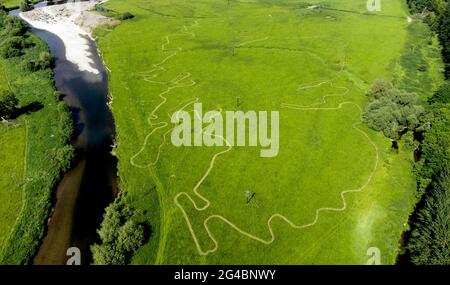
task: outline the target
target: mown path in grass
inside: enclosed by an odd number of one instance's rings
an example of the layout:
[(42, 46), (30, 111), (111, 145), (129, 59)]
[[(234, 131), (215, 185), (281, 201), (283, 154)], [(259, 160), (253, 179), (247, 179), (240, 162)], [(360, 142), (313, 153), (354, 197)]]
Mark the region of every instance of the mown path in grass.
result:
[[(370, 183), (379, 163), (379, 152), (377, 146), (364, 131), (355, 126), (361, 123), (356, 123), (351, 126), (363, 135), (374, 148), (376, 153), (376, 157), (373, 169), (365, 183), (361, 186), (357, 188), (344, 190), (340, 192), (340, 196), (342, 203), (342, 207), (337, 208), (323, 207), (316, 209), (314, 218), (312, 222), (298, 225), (280, 213), (275, 213), (268, 219), (267, 224), (268, 230), (270, 234), (270, 239), (264, 239), (243, 230), (225, 217), (220, 215), (211, 215), (206, 218), (203, 223), (206, 230), (210, 238), (214, 242), (214, 246), (211, 250), (204, 251), (201, 247), (197, 237), (189, 219), (188, 215), (178, 200), (180, 196), (185, 195), (191, 202), (197, 211), (204, 211), (209, 207), (211, 202), (204, 196), (199, 193), (199, 188), (206, 179), (213, 169), (217, 159), (232, 149), (231, 144), (224, 137), (213, 134), (208, 134), (214, 137), (218, 137), (224, 142), (227, 147), (226, 149), (217, 153), (212, 157), (208, 168), (201, 178), (191, 191), (204, 202), (204, 206), (200, 208), (187, 192), (180, 192), (174, 198), (174, 202), (180, 209), (183, 214), (200, 255), (206, 255), (216, 251), (220, 245), (207, 225), (209, 220), (216, 218), (221, 220), (241, 234), (247, 237), (268, 245), (272, 243), (275, 239), (275, 234), (272, 228), (271, 223), (273, 219), (278, 218), (283, 220), (292, 227), (296, 229), (303, 229), (311, 227), (317, 223), (320, 213), (325, 211), (336, 212), (344, 211), (347, 207), (347, 203), (345, 197), (346, 194), (360, 192)], [(173, 89), (189, 87), (195, 85), (195, 81), (182, 82), (192, 76), (189, 72), (181, 73), (173, 79), (169, 81), (157, 81), (158, 72), (165, 71), (164, 64), (173, 57), (183, 50), (182, 47), (172, 48), (167, 48), (170, 44), (170, 38), (178, 36), (186, 36), (195, 37), (195, 33), (190, 32), (191, 28), (199, 25), (197, 20), (189, 27), (183, 26), (178, 33), (165, 36), (165, 41), (161, 46), (162, 53), (170, 53), (160, 62), (153, 65), (153, 69), (146, 72), (135, 73), (138, 76), (142, 76), (145, 81), (154, 84), (166, 85), (170, 87), (157, 95), (161, 98), (161, 102), (151, 111), (147, 121), (151, 129), (150, 133), (145, 137), (143, 145), (136, 154), (131, 157), (130, 161), (131, 165), (142, 169), (148, 167), (149, 165), (140, 164), (135, 161), (145, 149), (149, 141), (158, 129), (162, 129), (167, 127), (169, 123), (165, 121), (156, 122), (159, 118), (156, 114), (159, 109), (167, 102), (167, 96)], [(345, 91), (341, 94), (327, 94), (322, 97), (321, 101), (304, 106), (285, 103), (282, 104), (281, 108), (288, 108), (297, 110), (310, 111), (318, 110), (323, 111), (330, 111), (341, 110), (344, 105), (352, 105), (357, 107), (362, 117), (362, 111), (361, 107), (353, 102), (348, 101), (340, 103), (337, 107), (312, 107), (318, 105), (325, 104), (328, 97), (341, 97), (346, 95), (349, 90), (345, 87), (334, 87)], [(344, 65), (334, 78), (317, 82), (313, 82), (302, 84), (297, 88), (297, 91), (319, 87), (324, 84), (330, 84), (333, 88), (333, 82), (339, 75), (344, 67)], [(171, 128), (164, 133), (162, 143), (159, 145), (156, 157), (151, 163), (152, 167), (156, 165), (161, 155), (161, 149), (163, 145), (167, 143), (166, 136), (171, 132), (173, 128)], [(239, 47), (269, 39), (269, 37), (265, 37), (260, 39), (249, 40), (235, 45), (235, 47)], [(185, 100), (188, 102), (180, 108), (174, 108), (174, 110), (179, 111), (183, 110), (200, 99), (196, 97)], [(198, 119), (202, 120), (196, 112)], [(206, 133), (203, 128), (202, 135)]]
[[(175, 0), (149, 3), (131, 0), (120, 2), (114, 0), (105, 5), (119, 11), (129, 11), (136, 15), (135, 19), (101, 35), (98, 44), (111, 71), (112, 109), (117, 121), (118, 137), (116, 152), (119, 158), (119, 175), (129, 203), (146, 211), (145, 217), (154, 227), (154, 236), (136, 255), (134, 263), (365, 263), (367, 246), (375, 244), (382, 249), (384, 262), (391, 263), (411, 199), (411, 179), (407, 152), (391, 155), (389, 142), (360, 124), (365, 90), (378, 77), (392, 77), (393, 64), (403, 49), (408, 21), (399, 0), (386, 4), (386, 11), (399, 17), (375, 17), (357, 13), (344, 13), (328, 10), (292, 10), (279, 3), (273, 5), (236, 3), (229, 6), (220, 1), (183, 3)], [(237, 95), (243, 103), (242, 110), (279, 110), (281, 115), (280, 156), (271, 161), (259, 159), (255, 149), (225, 146), (214, 148), (176, 148), (171, 146), (168, 135), (171, 131), (170, 116), (179, 109), (190, 111), (194, 103), (200, 102), (209, 110), (234, 110)], [(247, 205), (242, 197), (244, 189), (256, 192), (256, 198)], [(351, 1), (330, 1), (347, 9)], [(123, 56), (130, 49), (134, 50), (133, 56)]]

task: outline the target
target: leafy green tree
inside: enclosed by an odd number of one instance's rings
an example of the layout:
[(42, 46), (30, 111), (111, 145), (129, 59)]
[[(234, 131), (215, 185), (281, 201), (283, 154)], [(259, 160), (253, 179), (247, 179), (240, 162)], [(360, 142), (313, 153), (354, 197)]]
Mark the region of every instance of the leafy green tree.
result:
[(433, 183), (430, 192), (426, 195), (423, 208), (418, 211), (416, 220), (413, 224), (413, 228), (408, 246), (412, 263), (416, 264), (433, 265), (450, 265), (450, 175), (448, 172), (444, 172), (438, 177), (437, 181)]
[(64, 146), (54, 149), (49, 150), (49, 155), (52, 160), (56, 165), (55, 169), (56, 168), (61, 169), (61, 171), (68, 171), (70, 168), (71, 162), (74, 157), (74, 150), (72, 145), (64, 145)]
[(366, 95), (369, 99), (371, 101), (378, 99), (379, 99), (384, 96), (387, 95), (388, 91), (392, 90), (394, 87), (390, 81), (383, 79), (377, 79), (373, 84), (369, 91), (368, 91)]
[(52, 67), (51, 66), (51, 60), (52, 60), (51, 56), (49, 52), (41, 52), (39, 55), (38, 60), (38, 64), (40, 68), (40, 69), (44, 69)]
[(28, 0), (22, 0), (20, 3), (20, 8), (22, 12), (26, 12), (31, 10), (33, 8), (31, 4), (30, 4)]
[(24, 22), (19, 18), (13, 15), (7, 15), (7, 16), (4, 21), (4, 30), (6, 31), (6, 35), (9, 36), (22, 36), (26, 33), (27, 29), (27, 28)]
[(119, 203), (113, 203), (107, 207), (105, 212), (104, 219), (102, 223), (101, 227), (98, 233), (103, 243), (113, 243), (116, 239), (118, 234), (118, 230), (122, 223), (123, 216), (122, 209), (123, 205)]
[[(389, 90), (376, 93), (378, 98), (371, 102), (366, 109), (363, 115), (363, 121), (371, 128), (377, 131), (381, 131), (388, 138), (394, 141), (396, 141), (400, 139), (402, 135), (408, 131), (423, 131), (429, 128), (430, 120), (429, 116), (425, 110), (425, 108), (418, 103), (418, 96), (414, 93), (409, 93), (403, 90), (391, 89), (387, 89)], [(383, 89), (377, 89), (375, 90), (385, 90)], [(382, 96), (379, 94), (385, 94)]]
[[(56, 137), (60, 138), (60, 145), (64, 145), (66, 141), (70, 141), (70, 139), (73, 133), (74, 129), (74, 127), (72, 117), (68, 107), (64, 102), (60, 101), (58, 104), (59, 120), (59, 131), (60, 135)], [(55, 92), (55, 96), (57, 96), (60, 94), (57, 92)]]
[(133, 252), (139, 248), (143, 244), (145, 239), (144, 234), (144, 228), (132, 220), (128, 220), (119, 230), (117, 244), (121, 246), (124, 251), (129, 252)]
[(2, 36), (0, 39), (4, 39), (9, 36), (21, 36), (25, 34), (26, 30), (26, 26), (22, 20), (16, 16), (7, 14), (6, 12), (0, 11), (0, 35)]
[(102, 243), (93, 245), (91, 248), (94, 264), (109, 265), (109, 264), (114, 265), (126, 264), (131, 256), (145, 241), (145, 233), (144, 226), (135, 221), (136, 217), (138, 213), (133, 209), (128, 206), (119, 198), (106, 208), (104, 219), (98, 233), (101, 239)]
[(18, 100), (14, 94), (15, 93), (13, 93), (9, 91), (3, 91), (0, 95), (0, 117), (2, 117), (6, 119), (10, 118), (16, 111), (17, 110)]
[(91, 246), (91, 250), (94, 258), (94, 264), (101, 265), (122, 265), (126, 264), (126, 260), (124, 255), (123, 255), (121, 251), (119, 251), (115, 248), (113, 244), (97, 245), (98, 244)]

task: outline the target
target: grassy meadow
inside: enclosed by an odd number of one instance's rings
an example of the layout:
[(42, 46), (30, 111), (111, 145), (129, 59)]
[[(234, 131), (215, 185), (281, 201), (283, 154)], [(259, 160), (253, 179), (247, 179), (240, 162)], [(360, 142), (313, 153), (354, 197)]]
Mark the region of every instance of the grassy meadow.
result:
[[(392, 150), (390, 141), (360, 123), (361, 111), (367, 103), (364, 93), (377, 78), (390, 78), (400, 87), (409, 86), (426, 98), (441, 81), (439, 71), (441, 64), (436, 43), (425, 26), (417, 21), (407, 22), (407, 5), (401, 0), (384, 1), (382, 12), (366, 14), (366, 1), (346, 0), (307, 1), (321, 6), (314, 9), (304, 2), (274, 0), (248, 1), (112, 0), (104, 5), (117, 12), (130, 12), (136, 17), (115, 27), (100, 27), (96, 32), (98, 46), (110, 72), (110, 92), (117, 131), (117, 146), (114, 151), (119, 159), (120, 185), (126, 193), (126, 202), (143, 211), (152, 228), (152, 236), (133, 258), (135, 264), (365, 264), (369, 258), (367, 248), (379, 247), (383, 264), (395, 263), (400, 237), (415, 201), (411, 151), (401, 144), (399, 153)], [(234, 147), (225, 153), (226, 147), (174, 147), (170, 142), (170, 115), (181, 108), (192, 111), (194, 101), (201, 102), (204, 110), (280, 111), (280, 150), (277, 157), (261, 159), (258, 147)], [(256, 193), (251, 201), (246, 203), (246, 190)]]
[[(24, 164), (26, 137), (26, 127), (23, 120), (12, 125), (0, 124), (0, 161), (2, 161), (0, 168), (0, 201), (2, 201), (2, 206), (0, 209), (0, 250), (3, 248), (5, 243), (8, 238), (14, 224), (20, 211), (22, 203), (22, 191)], [(0, 62), (0, 91), (9, 89), (7, 78), (4, 72), (3, 62)]]
[[(10, 9), (13, 8), (19, 8), (21, 1), (19, 0), (0, 0), (0, 4), (4, 5), (5, 7)], [(33, 0), (29, 1), (31, 4), (40, 2), (42, 1), (36, 0)]]
[(1, 4), (8, 8), (13, 7), (18, 7), (20, 3), (20, 1), (18, 0), (0, 0), (0, 4)]
[(0, 214), (1, 219), (0, 228), (0, 264), (20, 264), (29, 263), (35, 252), (43, 235), (51, 204), (51, 196), (53, 188), (59, 180), (62, 172), (69, 166), (73, 147), (67, 145), (72, 132), (70, 113), (64, 105), (58, 98), (59, 94), (55, 92), (51, 69), (47, 68), (31, 72), (24, 67), (24, 61), (30, 58), (37, 58), (41, 52), (49, 52), (46, 44), (28, 32), (25, 36), (29, 44), (23, 56), (0, 60), (2, 72), (0, 79), (0, 88), (8, 88), (15, 94), (19, 101), (19, 108), (22, 114), (16, 119), (10, 121), (10, 125), (0, 124), (0, 159), (2, 160), (0, 182), (0, 196), (2, 203)]

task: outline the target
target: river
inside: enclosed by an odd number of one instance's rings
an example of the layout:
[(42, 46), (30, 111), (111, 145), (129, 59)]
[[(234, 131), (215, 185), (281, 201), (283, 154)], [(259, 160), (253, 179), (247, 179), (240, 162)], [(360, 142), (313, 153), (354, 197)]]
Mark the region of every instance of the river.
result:
[[(75, 132), (72, 142), (76, 150), (76, 157), (72, 168), (63, 176), (54, 193), (54, 201), (45, 236), (33, 261), (36, 265), (49, 264), (65, 264), (68, 257), (66, 253), (68, 248), (73, 247), (79, 248), (81, 253), (81, 264), (87, 264), (91, 262), (90, 245), (97, 241), (96, 229), (100, 226), (105, 207), (113, 201), (118, 189), (116, 184), (117, 162), (115, 158), (111, 153), (115, 132), (113, 116), (108, 106), (108, 78), (102, 61), (97, 51), (95, 42), (90, 37), (83, 37), (88, 42), (90, 63), (91, 67), (97, 71), (80, 70), (79, 66), (66, 59), (66, 47), (59, 36), (48, 31), (32, 28), (29, 30), (48, 44), (54, 61), (54, 77), (56, 88), (61, 94), (61, 98), (71, 111), (75, 128)], [(11, 11), (14, 15), (19, 11)]]

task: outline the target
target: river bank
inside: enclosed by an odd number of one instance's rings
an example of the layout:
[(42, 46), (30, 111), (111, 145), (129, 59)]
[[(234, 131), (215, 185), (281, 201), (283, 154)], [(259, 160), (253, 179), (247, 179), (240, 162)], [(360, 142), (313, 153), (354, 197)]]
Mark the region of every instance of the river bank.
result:
[(90, 253), (89, 246), (97, 239), (96, 230), (101, 222), (104, 209), (114, 198), (116, 191), (116, 160), (110, 153), (115, 134), (113, 117), (108, 107), (108, 91), (107, 74), (90, 32), (96, 25), (108, 22), (108, 18), (90, 12), (98, 1), (84, 1), (39, 7), (27, 12), (19, 13), (19, 17), (29, 24), (33, 33), (42, 39), (49, 45), (54, 62), (54, 77), (56, 88), (62, 95), (62, 99), (71, 111), (75, 127), (75, 135), (72, 142), (76, 150), (76, 157), (74, 165), (64, 176), (54, 194), (55, 202), (47, 226), (47, 232), (33, 261), (34, 264), (65, 264), (67, 258), (66, 252), (69, 247), (78, 247), (81, 252), (82, 265), (90, 262)]
[(40, 7), (30, 11), (18, 13), (20, 17), (35, 29), (43, 30), (55, 34), (63, 42), (65, 50), (64, 56), (69, 61), (78, 66), (81, 71), (87, 71), (96, 74), (100, 72), (92, 60), (93, 53), (88, 39), (93, 40), (91, 34), (95, 26), (111, 22), (107, 17), (91, 12), (91, 11), (99, 1), (89, 1), (85, 2), (71, 2), (62, 4)]
[[(14, 224), (7, 229), (3, 226), (2, 233), (5, 242), (0, 250), (0, 264), (29, 264), (45, 231), (45, 223), (48, 217), (53, 190), (62, 177), (63, 173), (69, 169), (73, 156), (73, 147), (69, 144), (73, 132), (71, 115), (70, 111), (60, 99), (56, 91), (49, 59), (49, 50), (46, 43), (23, 28), (23, 23), (4, 12), (0, 11), (0, 21), (10, 21), (13, 27), (0, 26), (1, 40), (2, 44), (12, 38), (27, 42), (26, 46), (17, 46), (13, 48), (14, 56), (3, 51), (1, 55), (0, 64), (3, 75), (3, 90), (8, 90), (18, 99), (17, 114), (1, 122), (4, 128), (0, 135), (4, 139), (5, 127), (10, 130), (23, 129), (25, 133), (23, 137), (25, 149), (21, 148), (21, 144), (18, 140), (11, 141), (12, 149), (5, 147), (1, 149), (2, 162), (5, 162), (4, 157), (9, 153), (14, 156), (16, 160), (23, 160), (23, 178), (13, 173), (11, 177), (2, 175), (4, 179), (12, 179), (17, 187), (15, 192), (21, 196), (15, 209), (9, 208), (9, 212), (4, 212), (10, 220), (14, 219)], [(8, 203), (2, 206), (3, 210), (8, 210), (8, 204), (14, 201), (7, 199)]]

